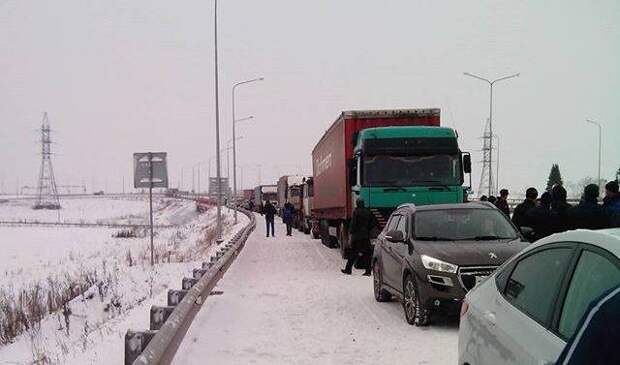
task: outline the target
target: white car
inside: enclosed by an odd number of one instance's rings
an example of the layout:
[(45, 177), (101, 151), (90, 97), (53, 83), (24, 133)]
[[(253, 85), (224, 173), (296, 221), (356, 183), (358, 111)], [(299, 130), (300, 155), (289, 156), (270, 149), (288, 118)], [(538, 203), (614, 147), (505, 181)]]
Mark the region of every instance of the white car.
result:
[(529, 246), (501, 266), (486, 280), (467, 294), (461, 310), (461, 319), (459, 333), (459, 365), (497, 365), (501, 364), (538, 365), (554, 364), (578, 325), (591, 302), (613, 288), (620, 286), (620, 228), (596, 231), (578, 230), (552, 235)]

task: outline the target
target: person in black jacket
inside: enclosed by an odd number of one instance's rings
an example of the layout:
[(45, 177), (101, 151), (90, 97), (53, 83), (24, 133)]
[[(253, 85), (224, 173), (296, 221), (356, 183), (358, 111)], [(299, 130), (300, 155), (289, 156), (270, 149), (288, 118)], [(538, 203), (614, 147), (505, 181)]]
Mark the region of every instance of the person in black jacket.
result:
[(340, 270), (343, 273), (349, 275), (351, 274), (353, 266), (357, 260), (364, 260), (363, 265), (365, 270), (364, 275), (368, 277), (371, 273), (370, 262), (370, 257), (372, 249), (370, 239), (372, 229), (377, 226), (376, 220), (370, 211), (365, 206), (363, 199), (358, 198), (356, 202), (356, 207), (353, 213), (350, 225), (351, 248), (349, 251), (348, 258), (345, 269)]
[(551, 191), (551, 195), (552, 199), (551, 207), (552, 213), (554, 213), (557, 218), (557, 226), (553, 233), (563, 232), (570, 229), (571, 226), (568, 215), (568, 210), (572, 207), (567, 201), (567, 191), (563, 186), (559, 185), (554, 185)]
[(603, 208), (599, 205), (597, 201), (599, 194), (599, 187), (595, 184), (591, 184), (586, 186), (581, 200), (579, 204), (569, 209), (567, 213), (572, 229), (600, 229), (608, 227), (608, 220)]
[(558, 225), (558, 220), (556, 215), (551, 210), (551, 206), (552, 200), (550, 192), (543, 192), (536, 207), (527, 211), (525, 215), (525, 218), (530, 227), (534, 230), (534, 241), (544, 238), (556, 232)]
[(595, 365), (620, 364), (620, 351), (617, 346), (620, 342), (620, 322), (618, 319), (618, 313), (620, 313), (620, 287), (616, 287), (591, 303), (589, 308), (584, 315), (576, 332), (567, 344), (556, 362), (556, 365), (580, 365), (584, 364)]
[(508, 217), (510, 217), (510, 209), (507, 200), (509, 193), (510, 192), (506, 189), (501, 189), (500, 191), (500, 195), (497, 199), (494, 205)]
[(538, 191), (533, 187), (531, 187), (526, 190), (526, 198), (523, 202), (516, 206), (512, 217), (512, 221), (519, 230), (521, 230), (521, 227), (531, 227), (528, 223), (526, 219), (526, 215), (527, 211), (536, 207), (536, 200), (538, 196)]
[(607, 183), (605, 187), (605, 197), (603, 201), (603, 209), (607, 215), (609, 227), (620, 227), (620, 197), (619, 186), (618, 181), (614, 180)]
[(265, 215), (266, 229), (266, 237), (270, 237), (270, 228), (271, 230), (271, 234), (274, 238), (275, 236), (274, 225), (276, 210), (274, 206), (267, 200), (264, 205), (261, 213)]

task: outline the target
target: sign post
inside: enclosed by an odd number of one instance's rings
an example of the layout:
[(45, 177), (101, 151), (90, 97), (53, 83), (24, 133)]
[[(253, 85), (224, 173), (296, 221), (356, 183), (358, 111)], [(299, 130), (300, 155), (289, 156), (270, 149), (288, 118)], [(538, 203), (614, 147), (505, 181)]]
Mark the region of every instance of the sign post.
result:
[(167, 153), (163, 152), (148, 152), (146, 153), (134, 153), (133, 157), (134, 161), (134, 188), (149, 188), (149, 206), (150, 234), (151, 266), (154, 266), (154, 248), (153, 215), (152, 192), (153, 188), (168, 188), (167, 166), (166, 159)]

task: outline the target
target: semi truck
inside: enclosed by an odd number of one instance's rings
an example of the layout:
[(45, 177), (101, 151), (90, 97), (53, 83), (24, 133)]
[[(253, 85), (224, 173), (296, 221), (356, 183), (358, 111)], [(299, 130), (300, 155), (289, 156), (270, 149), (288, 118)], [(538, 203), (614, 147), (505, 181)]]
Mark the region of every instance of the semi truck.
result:
[(260, 185), (254, 188), (254, 199), (255, 208), (258, 212), (260, 208), (268, 200), (273, 204), (277, 206), (277, 185)]
[(471, 173), (471, 156), (459, 149), (456, 130), (440, 126), (440, 109), (422, 109), (343, 111), (324, 134), (312, 151), (313, 175), (313, 195), (312, 215), (319, 227), (320, 238), (324, 244), (335, 247), (339, 246), (344, 257), (350, 245), (348, 228), (357, 198), (362, 198), (382, 228), (393, 210), (403, 203), (412, 203), (420, 205), (464, 202), (467, 192), (463, 185), (465, 173)]

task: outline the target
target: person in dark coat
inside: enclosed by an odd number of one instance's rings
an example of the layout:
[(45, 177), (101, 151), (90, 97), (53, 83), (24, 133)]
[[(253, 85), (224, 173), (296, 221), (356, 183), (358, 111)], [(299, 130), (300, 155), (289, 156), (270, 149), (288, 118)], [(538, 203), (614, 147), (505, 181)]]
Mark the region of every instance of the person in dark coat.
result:
[(351, 242), (351, 248), (349, 251), (348, 258), (345, 269), (340, 270), (342, 273), (350, 275), (352, 271), (353, 266), (357, 260), (363, 260), (365, 270), (364, 275), (368, 276), (371, 274), (370, 259), (372, 249), (370, 239), (371, 231), (378, 225), (370, 210), (366, 208), (363, 199), (358, 198), (356, 202), (356, 207), (353, 213), (349, 229)]
[(605, 197), (603, 201), (603, 208), (607, 217), (608, 221), (608, 226), (615, 228), (620, 227), (620, 197), (619, 186), (618, 181), (614, 180), (607, 183), (605, 187)]
[(495, 204), (497, 200), (497, 198), (496, 197), (491, 195), (491, 196), (488, 197), (488, 202), (489, 202), (495, 205)]
[(270, 237), (270, 228), (271, 230), (271, 234), (274, 238), (275, 237), (274, 224), (275, 219), (275, 215), (277, 212), (275, 207), (267, 200), (264, 205), (261, 213), (265, 215), (266, 229), (266, 237)]
[(554, 233), (563, 232), (570, 229), (571, 227), (568, 215), (568, 210), (572, 207), (567, 201), (567, 191), (563, 186), (559, 185), (554, 185), (551, 191), (551, 195), (552, 199), (551, 206), (552, 213), (556, 216), (557, 220), (557, 226)]
[(595, 365), (620, 364), (620, 351), (617, 346), (620, 342), (620, 322), (618, 319), (618, 313), (620, 313), (620, 287), (616, 287), (602, 296), (597, 300), (593, 301), (583, 317), (577, 331), (569, 341), (556, 361), (556, 365), (580, 365), (584, 364)]
[(598, 204), (597, 200), (599, 195), (599, 187), (595, 184), (591, 184), (586, 186), (581, 200), (579, 204), (569, 209), (567, 213), (572, 229), (599, 229), (606, 228), (608, 224), (608, 219), (602, 207)]
[(510, 192), (506, 189), (501, 189), (499, 198), (496, 200), (495, 205), (498, 209), (504, 213), (507, 217), (510, 217), (510, 209), (507, 200), (509, 193)]
[(480, 201), (486, 201), (484, 202), (488, 201), (488, 197), (485, 195), (483, 195), (480, 197)]
[(534, 231), (534, 235), (533, 237), (534, 241), (544, 238), (556, 232), (558, 228), (558, 220), (556, 215), (551, 210), (551, 206), (552, 200), (550, 192), (543, 192), (536, 207), (527, 211), (525, 215), (525, 218), (529, 225)]
[(526, 215), (527, 211), (536, 207), (536, 200), (538, 196), (538, 191), (533, 187), (531, 187), (526, 190), (526, 199), (521, 203), (515, 207), (512, 218), (512, 221), (519, 230), (521, 230), (521, 227), (531, 227), (528, 223), (526, 219)]
[(292, 227), (294, 210), (293, 206), (290, 202), (286, 202), (283, 207), (282, 214), (282, 218), (284, 223), (286, 224), (287, 236), (292, 236)]

